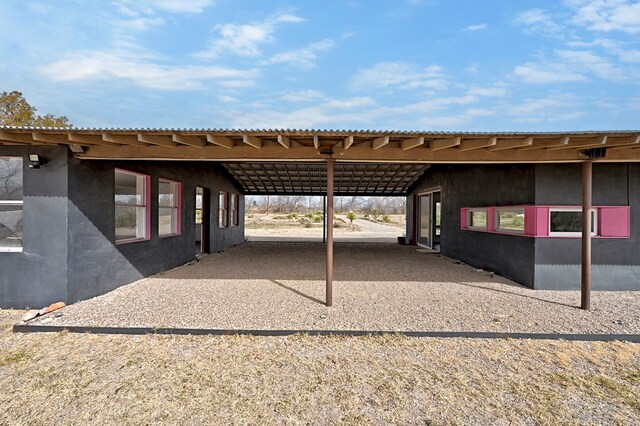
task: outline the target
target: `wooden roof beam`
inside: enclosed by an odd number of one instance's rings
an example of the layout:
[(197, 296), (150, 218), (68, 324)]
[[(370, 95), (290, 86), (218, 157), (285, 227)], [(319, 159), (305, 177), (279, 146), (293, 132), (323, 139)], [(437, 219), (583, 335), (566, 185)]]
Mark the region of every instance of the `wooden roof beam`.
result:
[(195, 147), (202, 148), (207, 145), (207, 142), (201, 138), (197, 136), (189, 136), (185, 135), (173, 134), (172, 137), (172, 141), (178, 144), (182, 145), (186, 145)]
[(258, 149), (262, 148), (263, 144), (262, 140), (257, 137), (248, 135), (243, 135), (243, 143), (244, 143)]
[(114, 134), (104, 133), (102, 135), (102, 139), (107, 142), (138, 147), (147, 147), (150, 146), (146, 143), (140, 142), (135, 135), (128, 135)]
[(461, 136), (456, 138), (444, 139), (439, 139), (433, 140), (429, 142), (429, 149), (432, 151), (436, 151), (454, 147), (461, 145)]
[(591, 138), (587, 139), (572, 139), (565, 145), (545, 148), (548, 150), (571, 149), (582, 149), (596, 147), (602, 147), (607, 144), (608, 136), (603, 136), (595, 139)]
[(342, 141), (344, 150), (346, 150), (348, 149), (353, 145), (354, 141), (354, 136), (348, 136)]
[(424, 145), (425, 141), (425, 137), (419, 137), (415, 138), (407, 139), (401, 141), (400, 146), (401, 150), (408, 150), (420, 146)]
[(313, 138), (313, 144), (315, 149), (319, 149), (319, 137), (318, 135), (314, 135)]
[(33, 143), (34, 141), (32, 134), (26, 133), (10, 133), (0, 129), (0, 140), (11, 142), (24, 143)]
[(497, 142), (497, 138), (493, 138), (485, 139), (476, 139), (466, 140), (460, 143), (458, 149), (461, 151), (468, 151), (490, 147), (495, 146)]
[(372, 144), (372, 148), (375, 150), (382, 148), (384, 146), (389, 144), (390, 138), (389, 136), (383, 136), (385, 137), (380, 137), (373, 140)]
[(289, 138), (285, 136), (281, 135), (278, 135), (277, 138), (278, 143), (287, 149), (290, 149), (291, 145), (291, 142)]
[(533, 143), (533, 137), (529, 137), (525, 139), (502, 140), (498, 140), (495, 146), (489, 147), (488, 150), (492, 152), (524, 147), (531, 146)]
[(162, 146), (164, 147), (175, 148), (178, 144), (174, 142), (171, 136), (157, 135), (138, 134), (137, 137), (138, 141), (152, 145)]
[(209, 134), (207, 134), (206, 138), (208, 143), (211, 144), (231, 149), (235, 146), (232, 140), (228, 137)]
[(550, 140), (539, 140), (541, 141), (536, 140), (532, 145), (518, 148), (516, 149), (523, 151), (542, 149), (553, 147), (559, 147), (568, 145), (570, 141), (570, 137), (566, 137), (554, 138)]
[(48, 134), (37, 132), (33, 132), (32, 135), (33, 140), (37, 142), (56, 144), (68, 144), (69, 142), (67, 135), (52, 134)]
[(104, 141), (101, 135), (79, 134), (69, 133), (67, 135), (68, 141), (75, 145), (100, 145), (105, 146), (120, 147), (122, 144), (108, 142)]

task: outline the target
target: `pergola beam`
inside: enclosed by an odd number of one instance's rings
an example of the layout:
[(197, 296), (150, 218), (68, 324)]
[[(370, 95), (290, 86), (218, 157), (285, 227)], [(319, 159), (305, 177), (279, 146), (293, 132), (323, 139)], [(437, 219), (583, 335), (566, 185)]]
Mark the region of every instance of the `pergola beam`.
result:
[(555, 147), (567, 146), (570, 141), (570, 136), (565, 136), (567, 137), (555, 138), (548, 140), (536, 140), (535, 144), (518, 148), (516, 149), (523, 151), (535, 150), (544, 149)]
[(577, 139), (577, 138), (572, 139), (566, 144), (559, 146), (551, 147), (545, 148), (549, 150), (570, 149), (583, 149), (595, 147), (602, 147), (607, 145), (608, 136), (602, 136), (598, 138)]
[(234, 148), (234, 144), (232, 140), (228, 137), (209, 134), (207, 134), (206, 137), (208, 143), (218, 146), (224, 147), (228, 149), (230, 149)]
[(400, 148), (403, 150), (407, 150), (415, 148), (424, 145), (425, 141), (425, 137), (418, 137), (416, 138), (406, 139), (402, 140), (400, 144)]
[(12, 133), (0, 130), (0, 140), (12, 142), (25, 143), (33, 143), (34, 141), (32, 134), (16, 133)]

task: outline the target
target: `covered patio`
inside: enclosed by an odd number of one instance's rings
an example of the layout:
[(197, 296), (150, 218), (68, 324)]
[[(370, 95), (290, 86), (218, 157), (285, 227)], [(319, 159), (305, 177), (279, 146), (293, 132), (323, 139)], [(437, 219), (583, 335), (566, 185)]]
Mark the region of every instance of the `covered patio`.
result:
[(102, 296), (79, 302), (30, 323), (35, 326), (132, 327), (243, 330), (278, 330), (439, 331), (559, 333), (589, 333), (640, 334), (640, 292), (594, 292), (593, 310), (589, 312), (574, 308), (580, 292), (534, 291), (486, 271), (479, 270), (438, 254), (427, 253), (415, 247), (375, 243), (335, 243), (335, 301), (332, 309), (324, 306), (324, 243), (291, 243), (250, 242), (220, 253), (206, 256), (197, 262), (123, 286)]

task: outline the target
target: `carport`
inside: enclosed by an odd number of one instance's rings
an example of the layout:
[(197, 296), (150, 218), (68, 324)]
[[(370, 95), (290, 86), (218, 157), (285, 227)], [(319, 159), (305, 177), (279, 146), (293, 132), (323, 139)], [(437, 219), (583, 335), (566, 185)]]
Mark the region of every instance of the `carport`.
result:
[[(588, 310), (591, 272), (591, 187), (593, 162), (627, 162), (640, 160), (640, 135), (634, 132), (490, 133), (302, 130), (149, 129), (41, 128), (25, 128), (3, 127), (0, 131), (0, 144), (5, 145), (67, 145), (76, 158), (84, 161), (103, 160), (119, 160), (137, 162), (148, 160), (211, 161), (222, 164), (229, 176), (242, 188), (245, 195), (327, 195), (326, 289), (324, 302), (330, 307), (332, 303), (333, 275), (333, 197), (339, 195), (384, 195), (407, 196), (432, 164), (509, 164), (582, 163), (582, 224), (582, 307)], [(407, 227), (416, 229), (416, 220)]]

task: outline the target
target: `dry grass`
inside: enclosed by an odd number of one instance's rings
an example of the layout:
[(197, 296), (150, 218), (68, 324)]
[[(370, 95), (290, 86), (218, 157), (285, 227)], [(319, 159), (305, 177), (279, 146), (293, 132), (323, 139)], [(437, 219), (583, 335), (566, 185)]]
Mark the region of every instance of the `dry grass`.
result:
[[(159, 336), (109, 336), (68, 334), (11, 334), (4, 325), (0, 334), (0, 424), (153, 424), (382, 424), (640, 424), (640, 345), (628, 343), (599, 343), (511, 340), (413, 339), (396, 336), (356, 338), (295, 336), (282, 338)], [(0, 311), (0, 323), (16, 321), (20, 312)]]

